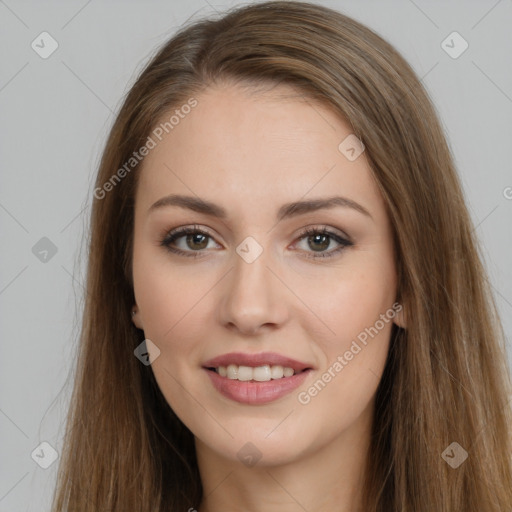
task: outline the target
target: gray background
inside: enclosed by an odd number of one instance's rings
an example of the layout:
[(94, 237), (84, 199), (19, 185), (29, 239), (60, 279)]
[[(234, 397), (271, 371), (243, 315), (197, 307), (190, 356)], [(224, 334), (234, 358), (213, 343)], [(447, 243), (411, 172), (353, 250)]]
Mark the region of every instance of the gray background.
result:
[[(1, 328), (0, 391), (0, 512), (48, 510), (58, 462), (43, 470), (30, 456), (43, 440), (60, 452), (65, 418), (72, 382), (71, 375), (80, 315), (84, 262), (83, 231), (88, 222), (94, 177), (105, 139), (119, 104), (151, 52), (175, 32), (187, 18), (222, 11), (241, 2), (217, 2), (203, 0), (131, 2), (70, 1), (48, 2), (0, 0), (0, 68), (1, 154), (0, 225), (2, 230), (0, 288)], [(343, 12), (370, 26), (397, 47), (417, 72), (433, 98), (446, 131), (461, 177), (509, 341), (512, 333), (512, 279), (511, 260), (512, 178), (510, 156), (512, 125), (512, 74), (510, 52), (512, 48), (512, 0), (434, 1), (409, 0), (367, 1), (336, 0), (319, 2)], [(60, 46), (48, 59), (42, 59), (30, 46), (43, 30), (49, 32)], [(440, 43), (455, 30), (470, 44), (467, 50), (455, 60), (444, 51)], [(58, 252), (45, 256), (33, 248), (43, 236), (51, 240)]]

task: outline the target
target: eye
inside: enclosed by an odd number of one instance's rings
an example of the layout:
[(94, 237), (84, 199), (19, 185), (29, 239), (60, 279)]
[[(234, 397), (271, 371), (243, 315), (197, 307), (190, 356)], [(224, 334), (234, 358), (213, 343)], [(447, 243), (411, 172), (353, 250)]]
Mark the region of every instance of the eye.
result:
[[(172, 253), (183, 256), (196, 258), (202, 256), (204, 249), (208, 249), (208, 242), (214, 238), (206, 231), (197, 226), (189, 226), (175, 229), (169, 232), (159, 244)], [(306, 240), (308, 246), (312, 251), (305, 250), (304, 252), (311, 252), (316, 254), (307, 255), (308, 258), (325, 258), (335, 256), (348, 246), (353, 246), (352, 242), (337, 233), (326, 228), (314, 228), (308, 227), (302, 231), (299, 242)], [(338, 247), (329, 251), (324, 250), (330, 246), (332, 241), (338, 244)], [(178, 241), (183, 240), (180, 247)]]
[[(307, 242), (307, 246), (312, 249), (313, 254), (305, 255), (309, 258), (327, 258), (335, 256), (349, 246), (354, 244), (346, 238), (330, 230), (325, 227), (321, 228), (310, 228), (310, 227), (303, 230), (299, 242), (304, 240)], [(331, 244), (333, 240), (340, 246), (330, 251), (325, 251)]]
[[(201, 256), (202, 250), (207, 248), (208, 244), (208, 239), (213, 239), (209, 233), (196, 226), (179, 228), (168, 233), (160, 244), (166, 248), (169, 251), (176, 254), (195, 258)], [(193, 250), (183, 250), (183, 243), (181, 248), (172, 245), (183, 237), (185, 248), (190, 248)]]

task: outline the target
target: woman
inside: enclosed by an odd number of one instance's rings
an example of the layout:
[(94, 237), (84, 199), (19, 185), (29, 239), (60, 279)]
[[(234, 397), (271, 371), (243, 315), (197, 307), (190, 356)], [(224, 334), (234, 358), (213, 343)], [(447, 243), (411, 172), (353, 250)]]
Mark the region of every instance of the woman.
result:
[(77, 375), (53, 511), (214, 511), (221, 510), (463, 511), (503, 512), (512, 506), (510, 382), (502, 333), (449, 149), (429, 98), (411, 68), (391, 46), (368, 28), (333, 10), (305, 3), (269, 2), (236, 9), (217, 20), (199, 21), (183, 29), (158, 52), (132, 87), (118, 115), (105, 148), (94, 190), (87, 291)]

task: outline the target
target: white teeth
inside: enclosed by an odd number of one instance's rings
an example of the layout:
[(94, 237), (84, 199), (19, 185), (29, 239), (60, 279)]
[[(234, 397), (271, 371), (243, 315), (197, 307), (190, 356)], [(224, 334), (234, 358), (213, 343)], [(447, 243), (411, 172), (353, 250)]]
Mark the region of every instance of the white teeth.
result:
[(274, 379), (278, 379), (283, 377), (284, 375), (283, 367), (281, 365), (271, 366), (271, 378)]
[(238, 380), (243, 381), (247, 381), (252, 380), (253, 376), (253, 370), (251, 367), (243, 366), (239, 366), (238, 369)]
[(232, 380), (247, 381), (253, 380), (261, 382), (267, 381), (293, 376), (295, 372), (293, 368), (288, 367), (284, 367), (280, 365), (265, 365), (257, 367), (253, 367), (231, 364), (226, 367), (222, 366), (215, 368), (216, 372), (221, 376)]
[(232, 379), (237, 379), (238, 377), (238, 366), (233, 364), (229, 364), (227, 368), (227, 378)]
[(258, 381), (267, 381), (271, 380), (271, 370), (269, 365), (265, 365), (258, 367), (254, 368), (252, 372), (253, 376), (252, 375), (253, 380)]
[(283, 369), (284, 377), (289, 377), (293, 375), (294, 374), (294, 370), (292, 368), (286, 367), (284, 368)]

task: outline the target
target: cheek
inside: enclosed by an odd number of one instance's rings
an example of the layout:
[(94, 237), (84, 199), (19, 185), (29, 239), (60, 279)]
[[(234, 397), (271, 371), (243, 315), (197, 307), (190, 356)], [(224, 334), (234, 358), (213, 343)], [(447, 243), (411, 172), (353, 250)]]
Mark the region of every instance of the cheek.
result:
[(141, 250), (138, 254), (134, 252), (134, 262), (133, 269), (136, 300), (143, 315), (144, 336), (157, 345), (160, 353), (151, 365), (156, 381), (166, 400), (187, 425), (195, 415), (202, 414), (204, 410), (194, 408), (194, 403), (186, 391), (194, 389), (194, 375), (190, 370), (196, 360), (199, 366), (198, 341), (204, 339), (204, 322), (197, 319), (203, 316), (206, 303), (205, 295), (215, 282), (207, 276), (193, 276), (175, 266), (171, 266), (167, 260), (149, 250)]
[[(377, 289), (374, 281), (348, 281), (335, 295), (336, 304), (325, 304), (323, 310), (325, 321), (337, 334), (317, 340), (323, 363), (311, 380), (297, 392), (298, 413), (304, 415), (305, 421), (303, 425), (304, 431), (312, 430), (325, 439), (335, 438), (340, 432), (350, 428), (364, 414), (369, 414), (373, 398), (380, 382), (388, 354), (392, 329), (394, 312), (390, 309), (394, 299), (382, 289)], [(315, 422), (306, 418), (318, 418)]]
[(183, 390), (193, 390), (196, 386), (202, 358), (201, 350), (210, 335), (213, 315), (212, 302), (216, 292), (215, 287), (219, 282), (219, 275), (206, 265), (178, 265), (172, 262), (165, 252), (147, 246), (135, 251), (133, 268), (136, 300), (141, 311), (145, 338), (156, 344), (160, 353), (151, 366), (158, 384), (167, 401), (179, 414), (182, 420), (195, 413), (200, 414), (205, 411), (191, 409), (190, 396)]
[[(308, 305), (316, 317), (320, 318), (321, 324), (310, 313), (302, 316), (302, 328), (307, 331), (315, 341), (321, 366), (314, 380), (314, 386), (310, 383), (301, 389), (303, 399), (298, 402), (304, 405), (315, 402), (311, 410), (318, 406), (320, 412), (327, 404), (337, 403), (344, 405), (339, 412), (343, 417), (338, 418), (341, 422), (348, 411), (357, 414), (368, 403), (378, 386), (385, 364), (389, 348), (389, 342), (395, 313), (392, 307), (395, 300), (395, 280), (394, 267), (389, 259), (389, 265), (383, 265), (384, 258), (376, 258), (375, 262), (359, 260), (357, 267), (351, 265), (341, 270), (336, 277), (335, 285), (325, 282), (323, 287), (309, 286)], [(314, 329), (312, 324), (325, 326), (319, 331)], [(339, 413), (332, 411), (334, 417)]]
[(213, 284), (213, 278), (206, 273), (196, 272), (182, 266), (177, 266), (172, 263), (164, 248), (153, 247), (146, 243), (146, 247), (136, 246), (134, 252), (133, 271), (135, 296), (142, 313), (142, 320), (146, 337), (165, 345), (169, 340), (176, 338), (177, 332), (180, 336), (187, 335), (187, 331), (182, 328), (183, 324), (190, 324), (190, 317), (195, 314), (202, 299)]
[(296, 281), (294, 290), (299, 297), (304, 297), (309, 310), (297, 316), (302, 322), (303, 327), (308, 330), (307, 325), (311, 328), (315, 319), (319, 329), (313, 339), (317, 339), (320, 332), (327, 353), (344, 348), (345, 344), (373, 325), (394, 303), (396, 294), (396, 279), (394, 266), (391, 260), (386, 259), (386, 255), (368, 255), (357, 255), (344, 265), (327, 273), (306, 276)]

